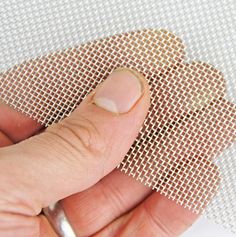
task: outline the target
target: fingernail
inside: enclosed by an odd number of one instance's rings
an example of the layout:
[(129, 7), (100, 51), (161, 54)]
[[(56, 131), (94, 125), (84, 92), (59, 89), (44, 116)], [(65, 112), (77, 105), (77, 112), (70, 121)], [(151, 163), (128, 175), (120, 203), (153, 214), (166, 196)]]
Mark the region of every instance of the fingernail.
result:
[(136, 103), (142, 95), (143, 91), (143, 87), (142, 80), (143, 76), (137, 72), (130, 69), (122, 68), (116, 70), (110, 74), (106, 80), (100, 86), (95, 93), (93, 100), (96, 105), (106, 110), (111, 112), (120, 114), (121, 113), (125, 113), (132, 109), (132, 108)]

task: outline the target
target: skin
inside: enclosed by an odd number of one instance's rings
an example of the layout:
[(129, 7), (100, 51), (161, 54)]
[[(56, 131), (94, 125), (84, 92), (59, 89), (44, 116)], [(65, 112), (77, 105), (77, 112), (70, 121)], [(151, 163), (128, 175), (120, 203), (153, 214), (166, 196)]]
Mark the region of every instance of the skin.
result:
[[(166, 237), (178, 236), (194, 223), (198, 216), (178, 205), (156, 192), (152, 191), (139, 182), (115, 169), (116, 165), (120, 162), (134, 140), (145, 117), (149, 106), (149, 90), (147, 84), (144, 80), (144, 94), (129, 112), (118, 116), (104, 110), (91, 103), (93, 94), (89, 95), (72, 114), (69, 118), (65, 119), (63, 123), (52, 126), (41, 133), (42, 126), (36, 122), (13, 110), (4, 104), (0, 104), (0, 142), (1, 146), (0, 153), (0, 207), (0, 236), (54, 237), (58, 237), (46, 219), (41, 213), (42, 208), (60, 200), (67, 216), (78, 237), (87, 236), (103, 237), (107, 236)], [(219, 106), (222, 112), (227, 103), (227, 108), (232, 108), (232, 114), (236, 111), (233, 105), (228, 106), (228, 102), (221, 102)], [(111, 146), (115, 143), (121, 146)], [(229, 133), (229, 140), (233, 135)], [(41, 134), (35, 136), (36, 132)]]

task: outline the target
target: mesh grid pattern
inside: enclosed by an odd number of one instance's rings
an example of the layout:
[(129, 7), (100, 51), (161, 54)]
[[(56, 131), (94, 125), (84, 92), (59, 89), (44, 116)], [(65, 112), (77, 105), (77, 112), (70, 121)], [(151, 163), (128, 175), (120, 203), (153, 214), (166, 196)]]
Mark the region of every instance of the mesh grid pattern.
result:
[[(184, 46), (180, 39), (173, 34), (165, 30), (144, 30), (109, 37), (74, 48), (50, 54), (46, 56), (31, 60), (14, 67), (1, 75), (1, 99), (47, 126), (62, 119), (70, 114), (86, 95), (93, 88), (112, 71), (116, 68), (123, 67), (133, 68), (143, 73), (149, 79), (152, 100), (149, 115), (145, 122), (144, 127), (124, 161), (120, 165), (120, 169), (181, 204), (196, 212), (202, 211), (215, 194), (219, 181), (218, 169), (210, 159), (224, 148), (232, 140), (234, 128), (232, 119), (234, 117), (233, 111), (234, 106), (224, 99), (225, 91), (225, 82), (221, 73), (206, 63), (196, 62), (189, 64), (184, 64)], [(213, 120), (218, 113), (224, 113), (223, 109), (227, 111), (233, 110), (228, 117)], [(223, 123), (220, 127), (219, 122)]]
[[(233, 37), (236, 5), (233, 1), (227, 4), (199, 1), (199, 5), (193, 3), (183, 3), (171, 1), (162, 2), (150, 1), (146, 4), (142, 1), (118, 1), (112, 5), (109, 1), (99, 1), (81, 4), (71, 1), (69, 5), (60, 1), (53, 5), (45, 1), (45, 5), (53, 14), (41, 15), (39, 25), (31, 36), (27, 23), (32, 23), (36, 18), (34, 14), (26, 17), (26, 21), (13, 23), (12, 31), (0, 31), (8, 45), (3, 51), (5, 55), (0, 63), (3, 69), (0, 75), (0, 98), (10, 105), (46, 125), (56, 122), (69, 115), (83, 98), (114, 69), (118, 67), (131, 67), (143, 73), (149, 81), (151, 92), (151, 108), (140, 134), (119, 168), (142, 182), (195, 212), (202, 212), (209, 203), (220, 184), (221, 190), (206, 211), (207, 215), (236, 232), (236, 215), (234, 210), (236, 165), (234, 146), (228, 147), (235, 141), (236, 121), (234, 63), (236, 47)], [(193, 36), (198, 36), (187, 48), (179, 37), (166, 30), (141, 30), (117, 35), (55, 52), (53, 51), (105, 35), (148, 26), (157, 28), (159, 24), (180, 33), (185, 42)], [(11, 44), (11, 39), (7, 39), (8, 34), (17, 31), (14, 26), (24, 24), (27, 37), (23, 37), (27, 44), (22, 44), (25, 51), (16, 53), (16, 58), (12, 57), (10, 53), (15, 53)], [(58, 35), (53, 27), (57, 17), (62, 18), (79, 7), (85, 11), (81, 15), (80, 22), (85, 23), (82, 28), (75, 24), (77, 18), (65, 17), (66, 26), (70, 25), (71, 33), (62, 25), (62, 33)], [(0, 2), (0, 10), (18, 7), (26, 9), (26, 5), (40, 15), (33, 6), (38, 6), (37, 1), (29, 3), (10, 1), (5, 3)], [(222, 55), (218, 53), (219, 44), (212, 44), (223, 32), (224, 36)], [(78, 42), (73, 41), (72, 33), (76, 35), (76, 26), (81, 35)], [(219, 25), (211, 23), (208, 12), (212, 14), (213, 20), (219, 21)], [(40, 56), (35, 59), (28, 60), (11, 68), (13, 65), (36, 56)], [(207, 62), (212, 63), (222, 69), (222, 73)], [(103, 8), (107, 9), (105, 19), (101, 13)], [(13, 38), (13, 43), (18, 44), (22, 39)], [(91, 25), (86, 20), (93, 16), (94, 20)], [(95, 30), (95, 20), (101, 27)], [(222, 24), (228, 26), (224, 31), (220, 28)], [(46, 29), (44, 23), (53, 22)], [(126, 20), (129, 13), (133, 19)], [(44, 32), (49, 32), (49, 36), (43, 36)], [(221, 153), (226, 147), (228, 152)], [(191, 61), (197, 58), (203, 61)], [(225, 12), (224, 18), (219, 17)], [(210, 53), (204, 54), (207, 49)], [(4, 24), (11, 28), (10, 24)]]

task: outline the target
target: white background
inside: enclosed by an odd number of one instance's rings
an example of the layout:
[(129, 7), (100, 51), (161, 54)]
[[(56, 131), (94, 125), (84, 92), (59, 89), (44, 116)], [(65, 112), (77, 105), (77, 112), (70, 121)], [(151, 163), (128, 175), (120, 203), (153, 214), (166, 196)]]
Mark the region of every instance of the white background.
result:
[(236, 235), (225, 229), (219, 225), (217, 225), (206, 219), (207, 218), (202, 217), (185, 233), (181, 236), (184, 237), (236, 237)]
[[(160, 0), (98, 0), (94, 1), (66, 0), (0, 0), (0, 72), (24, 60), (63, 48), (75, 45), (104, 36), (140, 28), (167, 28), (183, 38), (187, 46), (189, 58), (205, 61), (214, 65), (224, 73), (227, 84), (229, 98), (235, 101), (236, 95), (236, 0), (230, 0)], [(235, 219), (236, 189), (235, 162), (236, 146), (226, 158), (222, 159), (222, 170), (229, 183), (224, 186), (226, 190), (216, 202), (214, 216), (217, 220), (221, 219), (222, 223), (227, 224), (229, 215)], [(231, 233), (201, 218), (183, 237), (209, 237), (213, 236), (234, 237)], [(231, 177), (229, 172), (230, 168), (232, 172)]]

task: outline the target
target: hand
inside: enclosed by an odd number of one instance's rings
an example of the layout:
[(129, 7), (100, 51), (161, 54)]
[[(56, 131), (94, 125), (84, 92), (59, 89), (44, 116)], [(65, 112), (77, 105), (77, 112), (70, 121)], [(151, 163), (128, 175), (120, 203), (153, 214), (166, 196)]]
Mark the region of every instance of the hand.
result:
[[(139, 182), (115, 169), (114, 169), (126, 154), (137, 135), (147, 113), (149, 105), (149, 91), (147, 83), (142, 76), (135, 72), (128, 70), (119, 70), (110, 75), (106, 82), (101, 85), (82, 102), (69, 118), (60, 123), (53, 125), (42, 132), (40, 124), (11, 109), (7, 105), (1, 104), (0, 127), (0, 145), (5, 147), (0, 149), (0, 236), (16, 237), (56, 237), (57, 235), (41, 211), (45, 207), (59, 200), (68, 218), (78, 237), (83, 236), (130, 236), (140, 237), (147, 236), (178, 236), (184, 231), (196, 220), (198, 216), (162, 196), (158, 193), (152, 191)], [(32, 136), (37, 133), (41, 134)]]

